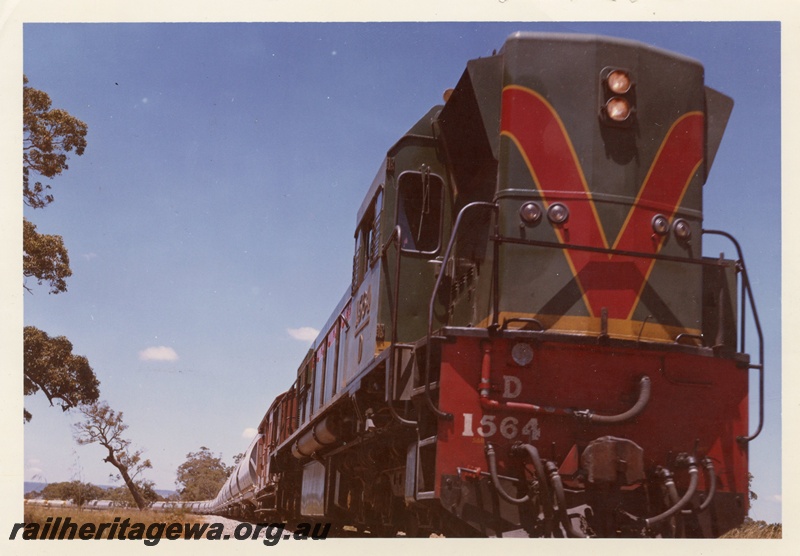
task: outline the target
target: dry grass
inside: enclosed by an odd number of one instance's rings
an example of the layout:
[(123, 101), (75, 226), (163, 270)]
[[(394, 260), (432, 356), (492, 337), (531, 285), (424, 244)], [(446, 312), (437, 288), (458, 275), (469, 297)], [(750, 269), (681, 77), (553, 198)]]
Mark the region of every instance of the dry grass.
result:
[(740, 527), (730, 531), (720, 538), (755, 539), (782, 539), (782, 524), (768, 524), (763, 521), (747, 521)]
[(24, 523), (37, 523), (43, 526), (48, 518), (54, 519), (59, 517), (63, 519), (68, 518), (79, 527), (85, 523), (92, 523), (96, 525), (102, 523), (111, 523), (118, 517), (122, 522), (127, 518), (133, 523), (141, 523), (145, 524), (158, 523), (204, 523), (204, 517), (178, 510), (165, 512), (124, 508), (116, 508), (108, 510), (83, 510), (75, 508), (50, 508), (30, 506), (26, 506), (24, 512)]

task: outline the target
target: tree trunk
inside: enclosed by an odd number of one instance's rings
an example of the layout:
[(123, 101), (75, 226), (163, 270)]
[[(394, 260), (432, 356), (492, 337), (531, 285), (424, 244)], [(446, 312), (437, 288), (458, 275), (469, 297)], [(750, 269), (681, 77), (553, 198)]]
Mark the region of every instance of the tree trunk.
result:
[(139, 510), (143, 510), (146, 504), (138, 489), (138, 488), (131, 478), (128, 473), (127, 467), (118, 461), (115, 457), (112, 450), (108, 447), (109, 455), (105, 460), (113, 465), (118, 469), (136, 504)]

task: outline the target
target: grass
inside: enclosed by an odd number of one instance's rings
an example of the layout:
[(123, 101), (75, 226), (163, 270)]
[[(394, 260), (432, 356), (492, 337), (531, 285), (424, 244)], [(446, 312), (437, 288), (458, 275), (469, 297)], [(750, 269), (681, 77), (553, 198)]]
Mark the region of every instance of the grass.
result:
[(763, 521), (757, 521), (747, 520), (743, 525), (724, 534), (721, 538), (754, 539), (782, 539), (782, 524), (777, 523), (769, 524)]
[(91, 523), (112, 522), (117, 516), (122, 519), (129, 518), (132, 522), (137, 521), (145, 523), (152, 522), (176, 522), (203, 523), (203, 517), (179, 510), (166, 512), (149, 510), (141, 510), (126, 508), (117, 508), (106, 510), (93, 510), (73, 508), (51, 508), (26, 506), (24, 513), (24, 522), (38, 522), (43, 523), (49, 517), (70, 517), (73, 522), (78, 523), (93, 522)]
[(106, 510), (84, 510), (76, 508), (50, 508), (26, 506), (24, 512), (24, 523), (37, 523), (42, 528), (49, 518), (54, 523), (57, 518), (61, 517), (63, 522), (68, 517), (79, 529), (83, 524), (91, 523), (96, 526), (101, 523), (111, 524), (118, 518), (117, 523), (123, 522), (127, 518), (132, 523), (142, 523), (147, 527), (151, 524), (157, 523), (204, 524), (204, 517), (179, 510), (175, 511), (163, 512), (148, 510), (139, 510), (127, 508), (117, 508)]

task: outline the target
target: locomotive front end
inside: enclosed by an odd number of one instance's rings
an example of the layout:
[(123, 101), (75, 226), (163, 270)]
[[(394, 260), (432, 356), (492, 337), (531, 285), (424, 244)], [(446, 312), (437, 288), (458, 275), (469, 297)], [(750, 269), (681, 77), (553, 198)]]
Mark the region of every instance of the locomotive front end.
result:
[[(451, 294), (448, 324), (430, 336), (428, 374), (437, 380), (435, 444), (420, 442), (416, 452), (427, 455), (429, 489), (450, 512), (484, 534), (502, 534), (518, 529), (532, 535), (606, 536), (677, 535), (715, 536), (741, 523), (747, 512), (748, 371), (753, 366), (737, 342), (737, 261), (702, 255), (702, 190), (733, 102), (705, 86), (702, 66), (695, 61), (637, 43), (591, 36), (516, 34), (495, 57), (472, 61), (437, 121), (448, 162), (460, 218), (472, 213), (473, 225), (454, 231), (444, 262), (443, 281), (459, 282), (459, 274), (473, 276), (468, 295)], [(476, 229), (489, 238), (481, 250)], [(416, 458), (421, 470), (427, 458)]]

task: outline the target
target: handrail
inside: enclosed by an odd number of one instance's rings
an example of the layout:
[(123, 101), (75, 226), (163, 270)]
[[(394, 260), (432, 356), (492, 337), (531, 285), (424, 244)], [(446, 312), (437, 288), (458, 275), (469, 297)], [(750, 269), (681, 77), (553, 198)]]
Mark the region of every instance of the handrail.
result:
[(647, 253), (643, 252), (585, 245), (570, 243), (564, 243), (549, 241), (517, 238), (509, 236), (504, 236), (496, 235), (493, 239), (497, 242), (524, 246), (552, 248), (562, 250), (570, 250), (635, 258), (649, 259), (659, 261), (689, 264), (700, 266), (717, 266), (719, 262), (706, 260), (701, 257), (697, 258), (669, 255), (665, 255), (661, 253)]
[(394, 369), (397, 356), (396, 350), (397, 342), (397, 327), (399, 300), (399, 285), (400, 277), (402, 228), (398, 225), (394, 229), (389, 239), (382, 249), (381, 254), (382, 261), (386, 262), (386, 255), (389, 245), (396, 244), (396, 252), (394, 290), (391, 310), (392, 328), (390, 348), (390, 355), (386, 364), (385, 395), (387, 400), (387, 404), (392, 418), (402, 425), (407, 426), (415, 426), (419, 423), (404, 418), (399, 415), (393, 405), (393, 397)]
[(761, 326), (742, 251), (740, 244), (732, 235), (724, 231), (703, 229), (702, 234), (718, 235), (729, 239), (736, 248), (738, 259), (738, 266), (742, 276), (742, 299), (740, 333), (741, 342), (739, 347), (741, 352), (745, 352), (745, 295), (749, 303), (758, 337), (759, 347), (759, 359), (757, 365), (749, 364), (747, 368), (759, 370), (759, 419), (756, 431), (748, 436), (738, 436), (736, 440), (743, 444), (752, 441), (761, 433), (764, 422), (764, 343), (763, 334)]
[[(496, 210), (499, 208), (497, 204), (493, 203), (477, 201), (465, 205), (459, 212), (452, 230), (450, 238), (442, 260), (442, 266), (434, 286), (429, 304), (427, 334), (426, 335), (426, 354), (424, 388), (426, 404), (437, 417), (447, 420), (453, 420), (453, 414), (443, 411), (436, 406), (431, 398), (430, 387), (431, 344), (435, 301), (446, 269), (447, 262), (450, 258), (451, 252), (456, 240), (457, 234), (464, 215), (468, 210), (475, 208), (490, 208)], [(496, 266), (497, 262), (496, 260), (492, 263)]]

